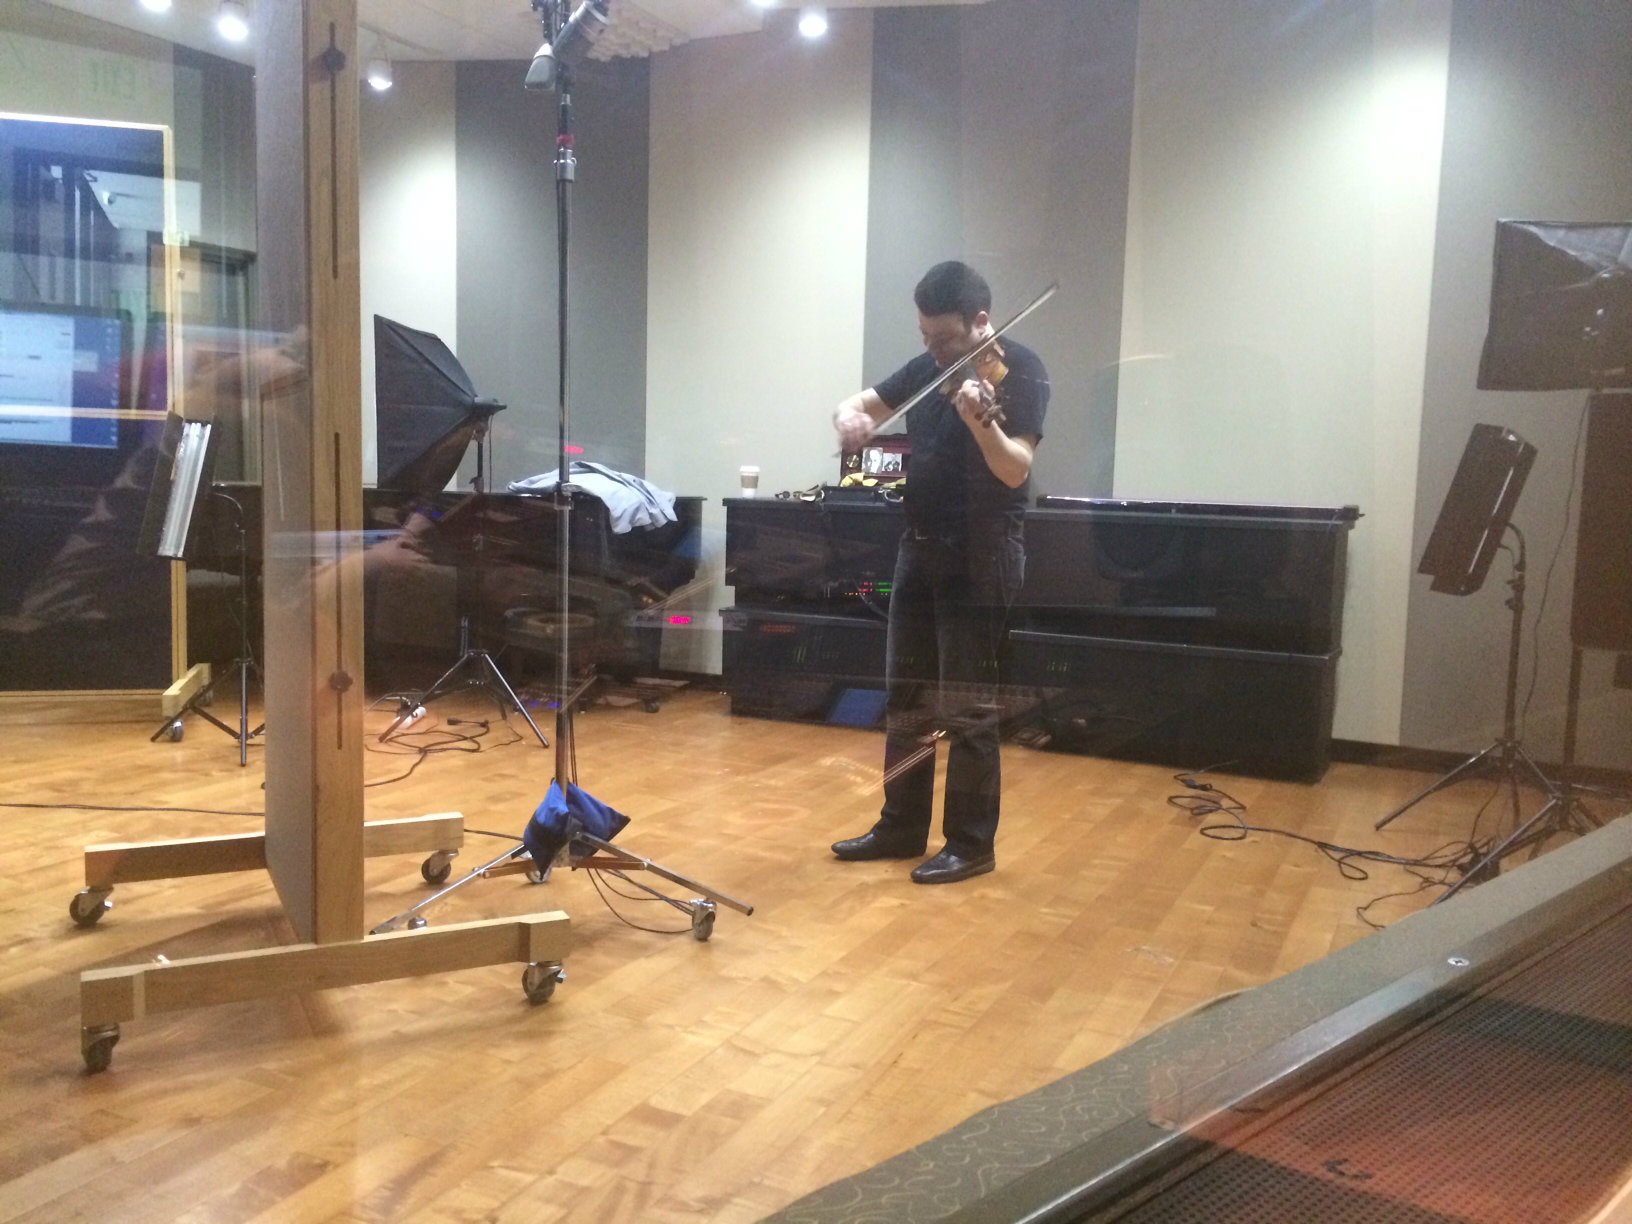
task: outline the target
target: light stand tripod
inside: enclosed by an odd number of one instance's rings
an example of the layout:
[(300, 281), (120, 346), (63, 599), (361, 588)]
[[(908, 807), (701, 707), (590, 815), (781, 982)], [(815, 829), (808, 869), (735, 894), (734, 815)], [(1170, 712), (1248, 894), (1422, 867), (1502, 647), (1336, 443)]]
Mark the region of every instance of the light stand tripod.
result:
[[(545, 748), (550, 744), (489, 652), (481, 646), (479, 633), (473, 640), (470, 613), (461, 606), (459, 620), (460, 656), (452, 666), (419, 695), (401, 697), (397, 715), (377, 739), (384, 742), (406, 725), (421, 717), (428, 703), (456, 691), (480, 688), (496, 702), (503, 717), (507, 717), (506, 701), (513, 706)], [(485, 422), (475, 437), (476, 473), (473, 483), (478, 509), (486, 491), (486, 464), (483, 453), (488, 443), (489, 427)], [(483, 547), (482, 536), (478, 530), (475, 549), (479, 555)]]
[[(1548, 777), (1520, 743), (1517, 734), (1517, 695), (1526, 582), (1526, 551), (1524, 537), (1516, 526), (1506, 525), (1519, 541), (1505, 606), (1511, 611), (1503, 732), (1489, 747), (1461, 763), (1376, 823), (1378, 831), (1430, 795), (1485, 772), (1494, 772), (1506, 785), (1514, 831), (1464, 871), (1463, 878), (1437, 900), (1444, 900), (1469, 882), (1487, 877), (1503, 856), (1542, 838), (1525, 836), (1537, 831), (1540, 821), (1568, 807), (1564, 792)], [(1530, 819), (1524, 819), (1520, 791), (1521, 780), (1530, 782), (1545, 795), (1545, 803)]]
[(1562, 771), (1559, 783), (1546, 782), (1547, 802), (1528, 820), (1518, 824), (1509, 835), (1468, 868), (1461, 879), (1434, 902), (1446, 900), (1466, 885), (1493, 873), (1501, 860), (1530, 846), (1540, 846), (1557, 833), (1585, 834), (1602, 825), (1603, 821), (1582, 802), (1569, 775), (1573, 762), (1582, 651), (1574, 646), (1570, 667)]
[(167, 737), (172, 741), (180, 741), (184, 733), (184, 717), (191, 712), (233, 737), (240, 747), (240, 766), (247, 766), (247, 748), (250, 741), (264, 733), (265, 723), (250, 730), (248, 711), (248, 676), (252, 669), (259, 675), (259, 667), (254, 661), (249, 632), (249, 591), (247, 535), (243, 508), (236, 498), (212, 488), (210, 495), (228, 503), (234, 510), (238, 569), (237, 621), (239, 630), (239, 649), (232, 668), (238, 672), (239, 723), (236, 729), (219, 719), (204, 707), (213, 697), (214, 681), (200, 689), (182, 708), (163, 722), (150, 738), (152, 743)]

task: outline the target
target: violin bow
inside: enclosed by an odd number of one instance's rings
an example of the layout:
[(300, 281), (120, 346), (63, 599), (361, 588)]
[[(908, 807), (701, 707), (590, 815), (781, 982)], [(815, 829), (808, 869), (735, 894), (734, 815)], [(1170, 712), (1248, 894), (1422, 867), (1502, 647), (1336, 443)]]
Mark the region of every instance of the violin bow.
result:
[(1003, 335), (1046, 302), (1057, 292), (1059, 285), (1055, 282), (1047, 287), (1031, 302), (963, 357), (944, 370), (938, 372), (930, 382), (906, 400), (889, 415), (873, 427), (873, 433), (877, 434), (902, 417), (920, 402), (935, 392), (948, 380), (973, 363), (994, 346)]

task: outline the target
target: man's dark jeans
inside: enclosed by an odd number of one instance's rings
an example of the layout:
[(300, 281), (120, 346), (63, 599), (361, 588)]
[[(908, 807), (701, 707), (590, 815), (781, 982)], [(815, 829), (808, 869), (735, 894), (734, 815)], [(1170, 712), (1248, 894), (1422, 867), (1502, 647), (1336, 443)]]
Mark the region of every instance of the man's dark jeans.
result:
[[(894, 575), (887, 640), (888, 697), (886, 706), (885, 799), (875, 833), (892, 843), (912, 847), (927, 841), (933, 813), (935, 747), (923, 740), (936, 729), (944, 730), (949, 745), (943, 831), (948, 848), (960, 857), (973, 858), (992, 853), (999, 815), (1001, 784), (998, 713), (999, 664), (1008, 613), (1020, 589), (1024, 572), (1024, 550), (1020, 527), (998, 522), (964, 540), (932, 536), (909, 528), (901, 541)], [(917, 753), (922, 759), (901, 769)]]

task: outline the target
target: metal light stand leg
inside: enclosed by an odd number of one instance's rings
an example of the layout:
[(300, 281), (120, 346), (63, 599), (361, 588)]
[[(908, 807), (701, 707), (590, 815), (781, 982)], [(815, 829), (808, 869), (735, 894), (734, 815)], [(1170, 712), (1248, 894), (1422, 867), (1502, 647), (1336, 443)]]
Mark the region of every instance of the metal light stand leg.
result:
[(378, 935), (401, 929), (405, 926), (409, 929), (421, 929), (429, 925), (421, 912), (437, 901), (478, 878), (484, 878), (493, 873), (495, 868), (512, 860), (520, 858), (527, 854), (525, 847), (518, 843), (514, 848), (478, 867), (402, 912), (384, 921), (370, 930), (370, 935)]
[[(1550, 796), (1545, 805), (1528, 820), (1517, 826), (1509, 836), (1491, 850), (1438, 900), (1447, 899), (1481, 873), (1502, 860), (1529, 847), (1539, 848), (1554, 835), (1561, 832), (1584, 834), (1605, 823), (1582, 802), (1569, 776), (1573, 762), (1579, 695), (1582, 650), (1572, 645), (1566, 712), (1562, 772), (1560, 782), (1546, 786)], [(1539, 769), (1525, 756), (1526, 763), (1539, 775)]]
[[(1468, 884), (1486, 876), (1506, 858), (1532, 846), (1537, 853), (1546, 841), (1559, 832), (1587, 833), (1604, 823), (1577, 796), (1575, 786), (1569, 779), (1574, 753), (1582, 652), (1579, 647), (1572, 647), (1566, 714), (1562, 774), (1558, 785), (1542, 777), (1548, 800), (1531, 818), (1518, 824), (1510, 834), (1467, 870), (1461, 879), (1436, 900), (1436, 904), (1454, 895)], [(1525, 764), (1540, 778), (1541, 772), (1534, 762), (1519, 749)]]
[(1562, 826), (1578, 833), (1585, 833), (1604, 825), (1604, 819), (1592, 811), (1579, 797), (1582, 788), (1572, 780), (1576, 744), (1583, 651), (1581, 647), (1572, 645), (1571, 660), (1568, 681), (1565, 725), (1560, 779), (1561, 799), (1563, 810), (1560, 822)]

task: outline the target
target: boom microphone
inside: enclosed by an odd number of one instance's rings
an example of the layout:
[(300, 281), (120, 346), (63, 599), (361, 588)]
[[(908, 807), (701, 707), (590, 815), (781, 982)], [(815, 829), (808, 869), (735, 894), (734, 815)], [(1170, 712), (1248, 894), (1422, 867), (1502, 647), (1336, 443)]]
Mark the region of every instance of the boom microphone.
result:
[(609, 0), (584, 0), (563, 25), (553, 44), (547, 37), (531, 61), (524, 83), (526, 89), (553, 89), (563, 69), (572, 69), (583, 60), (609, 24)]

